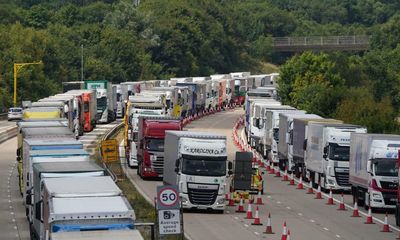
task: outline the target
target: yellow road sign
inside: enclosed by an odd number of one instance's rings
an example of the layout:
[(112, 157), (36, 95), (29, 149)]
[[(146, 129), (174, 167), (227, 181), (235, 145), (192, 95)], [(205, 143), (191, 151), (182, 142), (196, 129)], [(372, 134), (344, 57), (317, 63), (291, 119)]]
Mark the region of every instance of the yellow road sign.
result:
[(118, 161), (119, 160), (119, 156), (118, 145), (116, 139), (113, 139), (109, 140), (105, 140), (101, 142), (101, 149), (103, 162), (109, 163), (110, 162)]

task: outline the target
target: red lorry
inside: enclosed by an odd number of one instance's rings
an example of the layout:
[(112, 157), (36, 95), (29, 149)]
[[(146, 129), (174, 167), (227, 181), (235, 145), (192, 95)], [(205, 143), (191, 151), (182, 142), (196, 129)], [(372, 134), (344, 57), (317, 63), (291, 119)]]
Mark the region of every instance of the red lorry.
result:
[(180, 119), (161, 116), (139, 116), (138, 135), (137, 156), (138, 162), (138, 174), (142, 179), (157, 178), (162, 177), (164, 164), (164, 149), (165, 131), (170, 130), (182, 130), (182, 125)]

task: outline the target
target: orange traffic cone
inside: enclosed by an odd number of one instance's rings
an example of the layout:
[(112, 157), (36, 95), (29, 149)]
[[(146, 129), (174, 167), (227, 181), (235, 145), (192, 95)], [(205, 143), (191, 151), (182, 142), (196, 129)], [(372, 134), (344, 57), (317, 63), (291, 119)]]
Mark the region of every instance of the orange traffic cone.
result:
[(275, 173), (276, 171), (275, 176), (276, 177), (281, 177), (279, 166), (277, 166), (276, 169)]
[(310, 181), (309, 187), (307, 193), (308, 194), (313, 194), (314, 192), (314, 190), (312, 186), (312, 184)]
[(329, 205), (334, 205), (334, 203), (332, 195), (332, 188), (330, 188), (330, 190), (328, 200), (326, 204)]
[(344, 202), (343, 192), (341, 195), (341, 200), (339, 206), (340, 207), (336, 210), (346, 210)]
[(269, 213), (267, 221), (266, 229), (264, 233), (267, 234), (274, 234), (274, 232), (272, 230), (271, 221), (271, 217), (270, 213)]
[(289, 185), (295, 185), (293, 173), (293, 171), (290, 176), (290, 180)]
[(235, 206), (235, 202), (233, 198), (233, 194), (232, 192), (229, 198), (229, 201), (228, 206)]
[(236, 211), (238, 213), (244, 213), (245, 212), (243, 204), (243, 197), (241, 197), (240, 200), (238, 208)]
[(288, 176), (287, 167), (286, 165), (285, 169), (282, 181), (289, 181)]
[(388, 217), (387, 212), (385, 216), (383, 228), (381, 232), (391, 232), (388, 222)]
[(256, 205), (263, 205), (261, 194), (261, 191), (258, 191), (257, 200), (256, 201)]
[(253, 203), (249, 202), (247, 210), (245, 219), (253, 219), (252, 208), (252, 204)]
[(304, 189), (303, 186), (302, 180), (302, 176), (300, 176), (300, 178), (299, 182), (297, 186), (297, 189)]
[(281, 240), (287, 240), (287, 229), (286, 222), (285, 220), (283, 227), (282, 233)]
[(317, 191), (315, 199), (322, 199), (321, 188), (319, 184), (317, 190)]
[(355, 201), (354, 206), (353, 212), (351, 216), (352, 217), (360, 217), (358, 209), (358, 206), (357, 201)]
[(374, 224), (371, 211), (371, 207), (369, 207), (368, 212), (367, 218), (365, 224)]
[(260, 222), (259, 213), (259, 209), (257, 205), (254, 219), (254, 223), (253, 221), (252, 225), (264, 225)]

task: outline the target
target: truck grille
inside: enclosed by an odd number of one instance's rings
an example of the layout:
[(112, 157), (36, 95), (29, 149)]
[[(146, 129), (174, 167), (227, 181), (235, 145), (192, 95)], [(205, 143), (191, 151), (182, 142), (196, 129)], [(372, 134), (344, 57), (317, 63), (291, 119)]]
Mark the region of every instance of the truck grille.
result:
[(158, 174), (162, 176), (163, 174), (164, 158), (163, 156), (157, 156), (157, 160), (153, 161), (152, 160), (152, 164), (154, 171)]
[(350, 186), (349, 179), (349, 174), (348, 169), (340, 169), (339, 172), (337, 167), (335, 170), (335, 174), (336, 182), (337, 182), (339, 186)]
[(396, 205), (397, 200), (397, 196), (396, 193), (390, 193), (382, 192), (383, 197), (384, 199), (385, 205)]
[(206, 189), (199, 189), (189, 188), (188, 186), (188, 191), (189, 199), (192, 204), (199, 205), (212, 205), (214, 204), (218, 194), (218, 188), (214, 190)]
[(381, 186), (383, 189), (392, 190), (397, 190), (398, 186), (398, 183), (391, 182), (385, 181), (380, 181)]

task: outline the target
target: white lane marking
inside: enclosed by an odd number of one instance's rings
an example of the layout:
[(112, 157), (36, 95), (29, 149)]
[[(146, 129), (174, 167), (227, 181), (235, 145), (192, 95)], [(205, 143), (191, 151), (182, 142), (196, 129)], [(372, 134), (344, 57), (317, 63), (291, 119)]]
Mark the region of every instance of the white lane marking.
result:
[(337, 238), (341, 238), (341, 236), (340, 235), (336, 235)]
[(272, 197), (270, 195), (266, 197), (270, 199)]
[(229, 214), (230, 212), (231, 211), (227, 211), (225, 212)]
[(238, 217), (234, 217), (234, 219), (239, 220), (239, 218)]
[(311, 219), (310, 222), (315, 223), (315, 220)]
[(281, 204), (281, 202), (279, 201), (276, 202), (277, 204)]
[(303, 216), (303, 214), (302, 213), (298, 213), (299, 216)]
[(244, 224), (245, 227), (249, 227), (249, 225), (248, 224)]
[(329, 231), (329, 229), (325, 227), (323, 229), (327, 231)]
[(288, 206), (286, 208), (289, 210), (292, 208)]
[(255, 232), (254, 233), (254, 234), (259, 235), (261, 233)]

